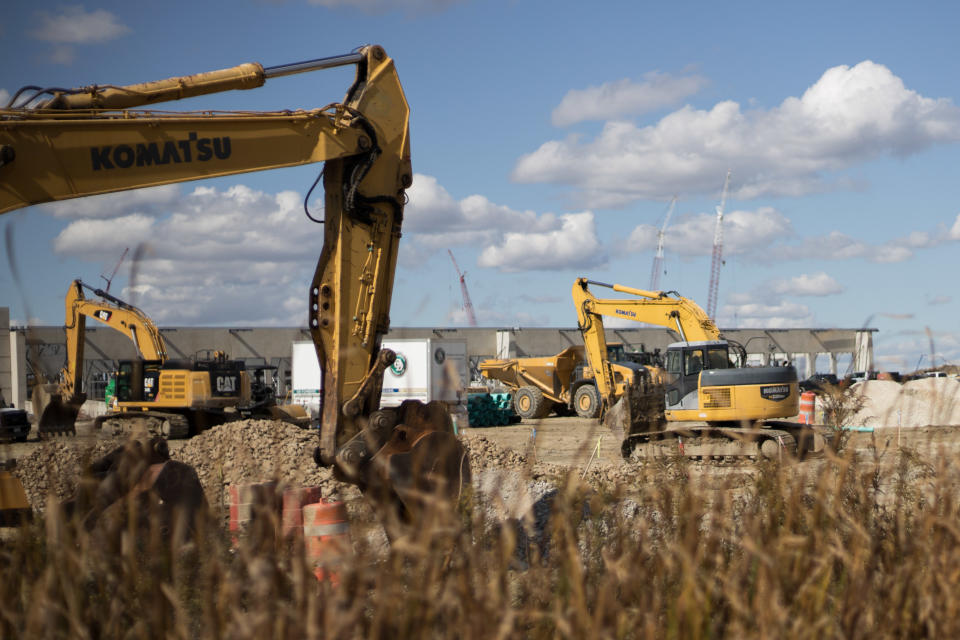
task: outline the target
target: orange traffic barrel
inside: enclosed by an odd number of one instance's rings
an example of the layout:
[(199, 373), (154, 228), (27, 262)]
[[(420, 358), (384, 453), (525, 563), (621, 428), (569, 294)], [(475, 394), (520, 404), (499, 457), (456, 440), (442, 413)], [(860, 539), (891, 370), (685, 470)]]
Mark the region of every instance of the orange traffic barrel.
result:
[(303, 509), (305, 505), (319, 502), (322, 497), (320, 486), (311, 486), (288, 489), (283, 492), (282, 505), (281, 530), (284, 539), (301, 535), (303, 531)]
[(228, 486), (229, 500), (229, 530), (235, 547), (240, 537), (252, 535), (262, 537), (269, 534), (270, 527), (275, 527), (274, 519), (279, 512), (276, 492), (277, 482), (273, 482), (233, 485)]
[(321, 501), (303, 506), (303, 532), (307, 559), (313, 567), (315, 576), (321, 581), (328, 581), (335, 586), (339, 584), (338, 566), (342, 563), (351, 550), (345, 503), (338, 501)]
[(800, 423), (810, 425), (814, 423), (815, 408), (816, 394), (810, 390), (802, 393), (800, 397), (798, 418)]

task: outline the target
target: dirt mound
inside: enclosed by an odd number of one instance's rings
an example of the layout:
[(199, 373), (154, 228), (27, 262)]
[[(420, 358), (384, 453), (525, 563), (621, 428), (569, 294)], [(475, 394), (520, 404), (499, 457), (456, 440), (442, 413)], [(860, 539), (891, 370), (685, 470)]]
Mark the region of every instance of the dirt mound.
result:
[[(169, 442), (171, 458), (195, 467), (210, 505), (224, 505), (227, 485), (276, 481), (292, 486), (321, 486), (323, 497), (350, 498), (360, 495), (353, 486), (335, 481), (331, 470), (318, 467), (313, 460), (313, 450), (318, 444), (317, 433), (282, 422), (265, 420), (245, 420), (217, 426), (189, 440)], [(74, 497), (82, 468), (122, 444), (122, 440), (85, 441), (71, 438), (63, 441), (41, 443), (30, 455), (18, 457), (15, 473), (23, 485), (31, 505), (43, 512), (48, 496), (63, 500)]]
[(514, 450), (505, 448), (484, 436), (462, 433), (461, 442), (468, 451), (471, 469), (475, 470), (484, 469), (507, 469), (518, 470), (528, 465), (528, 455)]
[(313, 452), (319, 443), (317, 431), (303, 429), (284, 422), (265, 420), (243, 420), (218, 426), (180, 444), (171, 443), (171, 458), (187, 463), (195, 468), (211, 505), (224, 505), (227, 485), (276, 481), (292, 486), (320, 486), (324, 497), (348, 498), (359, 494), (353, 486), (334, 480), (331, 469), (318, 467), (313, 460)]
[(48, 497), (62, 502), (74, 496), (82, 469), (92, 461), (104, 455), (116, 447), (120, 443), (109, 441), (79, 441), (74, 438), (63, 441), (51, 441), (42, 443), (28, 455), (17, 458), (16, 466), (13, 472), (20, 480), (25, 490), (29, 502), (36, 511), (44, 511)]

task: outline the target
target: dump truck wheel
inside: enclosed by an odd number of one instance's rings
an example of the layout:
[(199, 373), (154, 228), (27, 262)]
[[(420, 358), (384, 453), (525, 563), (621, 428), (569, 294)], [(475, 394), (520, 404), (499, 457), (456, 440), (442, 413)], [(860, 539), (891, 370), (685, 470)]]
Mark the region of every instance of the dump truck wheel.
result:
[(517, 414), (526, 419), (533, 419), (545, 417), (552, 408), (552, 403), (548, 402), (541, 391), (535, 387), (529, 386), (524, 386), (517, 391), (514, 400), (514, 408)]
[(600, 398), (599, 393), (596, 387), (590, 384), (585, 384), (577, 389), (574, 398), (574, 405), (577, 415), (583, 418), (593, 419), (598, 417), (600, 412)]

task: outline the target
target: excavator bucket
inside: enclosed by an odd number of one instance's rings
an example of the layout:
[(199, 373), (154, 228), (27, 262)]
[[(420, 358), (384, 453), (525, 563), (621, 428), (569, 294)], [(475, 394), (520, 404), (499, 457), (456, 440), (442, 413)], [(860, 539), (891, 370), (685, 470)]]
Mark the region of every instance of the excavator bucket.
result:
[(373, 458), (367, 483), (373, 490), (387, 490), (399, 499), (410, 521), (422, 521), (424, 514), (438, 504), (455, 505), (472, 479), (467, 452), (454, 433), (449, 411), (443, 403), (431, 402), (425, 405), (419, 402), (407, 401), (402, 404), (397, 413), (399, 423), (392, 431), (391, 437)]
[(76, 434), (75, 424), (81, 407), (86, 399), (86, 394), (77, 394), (65, 400), (56, 384), (37, 385), (34, 388), (32, 395), (33, 411), (37, 421), (38, 433), (41, 438), (51, 434)]
[(605, 411), (602, 420), (603, 424), (614, 432), (624, 437), (633, 434), (660, 430), (664, 428), (664, 395), (662, 386), (654, 382), (649, 375), (638, 371), (634, 383), (626, 386), (624, 392), (614, 405)]
[[(208, 507), (203, 489), (195, 469), (187, 464), (170, 459), (167, 441), (161, 437), (140, 436), (129, 439), (122, 445), (87, 466), (78, 494), (67, 504), (68, 512), (78, 515), (87, 531), (97, 530), (111, 539), (117, 539), (131, 521), (140, 529), (146, 532), (155, 527), (165, 536), (192, 535)], [(186, 540), (181, 538), (173, 541), (179, 544)]]

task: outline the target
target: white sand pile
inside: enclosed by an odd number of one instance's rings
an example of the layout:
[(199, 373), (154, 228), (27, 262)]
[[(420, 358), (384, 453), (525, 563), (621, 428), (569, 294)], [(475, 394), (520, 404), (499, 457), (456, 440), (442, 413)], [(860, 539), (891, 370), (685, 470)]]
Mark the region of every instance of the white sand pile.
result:
[(851, 388), (852, 393), (860, 394), (865, 402), (864, 407), (850, 420), (850, 424), (856, 426), (889, 427), (911, 427), (960, 425), (960, 378), (923, 378), (900, 384), (892, 381), (874, 380), (858, 383)]

